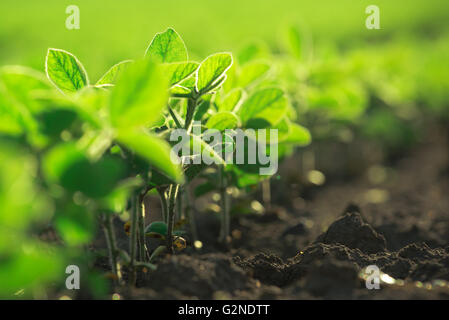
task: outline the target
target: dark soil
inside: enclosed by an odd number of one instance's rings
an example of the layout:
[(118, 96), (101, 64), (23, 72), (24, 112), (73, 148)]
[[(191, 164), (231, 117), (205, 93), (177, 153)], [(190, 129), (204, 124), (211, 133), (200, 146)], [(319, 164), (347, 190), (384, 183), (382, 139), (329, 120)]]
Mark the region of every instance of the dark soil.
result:
[[(449, 178), (448, 174), (449, 154), (447, 135), (437, 131), (429, 134), (421, 144), (400, 159), (385, 162), (381, 169), (365, 168), (355, 179), (331, 179), (323, 186), (299, 190), (291, 179), (295, 174), (295, 163), (299, 167), (299, 159), (288, 161), (280, 171), (281, 179), (273, 183), (273, 207), (264, 214), (251, 214), (233, 218), (233, 241), (227, 251), (216, 242), (219, 225), (216, 217), (210, 213), (197, 213), (198, 234), (205, 247), (198, 252), (190, 246), (182, 253), (161, 258), (157, 270), (148, 273), (139, 282), (137, 290), (116, 289), (129, 299), (321, 299), (449, 299)], [(391, 278), (383, 277), (379, 290), (367, 290), (364, 278), (364, 267), (375, 265)], [(383, 179), (373, 179), (367, 172), (388, 172)]]

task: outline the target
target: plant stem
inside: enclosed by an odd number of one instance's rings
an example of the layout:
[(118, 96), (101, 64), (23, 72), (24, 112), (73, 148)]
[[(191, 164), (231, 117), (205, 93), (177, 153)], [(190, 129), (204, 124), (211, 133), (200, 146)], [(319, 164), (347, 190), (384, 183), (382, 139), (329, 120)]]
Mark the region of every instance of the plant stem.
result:
[(183, 127), (180, 120), (178, 118), (176, 114), (173, 109), (169, 106), (168, 107), (169, 112), (177, 127), (179, 129), (183, 128)]
[(118, 251), (113, 222), (113, 214), (103, 214), (103, 222), (102, 224), (105, 237), (107, 244), (111, 269), (112, 273), (114, 274), (115, 278), (114, 280), (115, 284), (121, 284), (122, 280), (121, 267), (117, 259)]
[(222, 208), (221, 227), (220, 241), (226, 244), (229, 240), (230, 228), (230, 220), (228, 204), (227, 189), (227, 183), (224, 168), (224, 166), (220, 165), (219, 168), (220, 191), (221, 205)]
[(183, 199), (185, 190), (181, 187), (180, 186), (178, 191), (177, 206), (177, 213), (176, 211), (177, 220), (180, 221), (184, 218), (184, 212), (183, 207), (184, 203)]
[(184, 207), (185, 213), (185, 215), (189, 220), (190, 229), (192, 236), (193, 243), (194, 242), (198, 240), (198, 235), (196, 225), (193, 208), (190, 195), (190, 189), (189, 185), (187, 185), (183, 188), (185, 189), (184, 193), (184, 197), (185, 209)]
[(190, 133), (194, 116), (194, 112), (197, 105), (197, 99), (192, 98), (188, 99), (188, 100), (186, 116), (185, 127), (184, 127), (188, 134), (189, 133)]
[(169, 198), (168, 215), (168, 229), (166, 241), (167, 247), (168, 252), (172, 254), (173, 252), (173, 235), (175, 212), (175, 207), (177, 195), (179, 189), (179, 185), (177, 184), (175, 185), (170, 185), (168, 194)]
[(163, 221), (167, 223), (168, 223), (168, 215), (167, 213), (168, 209), (167, 198), (166, 194), (165, 189), (158, 188), (157, 190), (161, 201), (162, 217)]
[(131, 198), (131, 222), (130, 245), (130, 275), (129, 279), (130, 279), (129, 283), (132, 287), (136, 284), (136, 280), (137, 276), (135, 263), (136, 261), (137, 239), (137, 234), (138, 214), (139, 200), (137, 195), (133, 194)]
[(145, 223), (145, 206), (144, 201), (145, 193), (143, 193), (139, 198), (139, 205), (138, 209), (140, 213), (138, 222), (139, 224), (139, 255), (140, 255), (139, 260), (145, 262), (146, 260), (146, 256), (145, 254), (146, 250)]
[(271, 180), (269, 179), (267, 179), (262, 182), (262, 196), (265, 208), (270, 209), (271, 207)]

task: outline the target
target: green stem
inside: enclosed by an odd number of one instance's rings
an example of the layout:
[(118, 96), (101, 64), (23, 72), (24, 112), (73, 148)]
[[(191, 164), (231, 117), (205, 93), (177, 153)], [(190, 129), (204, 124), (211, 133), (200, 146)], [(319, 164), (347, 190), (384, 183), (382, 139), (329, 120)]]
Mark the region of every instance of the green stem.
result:
[(145, 194), (142, 194), (139, 198), (139, 205), (138, 209), (140, 213), (138, 223), (140, 224), (138, 225), (139, 231), (139, 260), (145, 262), (146, 260), (146, 256), (145, 254), (146, 250), (145, 223), (145, 209), (144, 200)]
[(190, 229), (192, 236), (192, 238), (193, 242), (197, 241), (198, 237), (196, 225), (194, 214), (194, 209), (193, 211), (192, 203), (190, 197), (190, 188), (187, 184), (184, 188), (184, 200), (185, 206), (184, 211), (185, 209), (185, 215), (189, 220)]
[(184, 193), (184, 188), (180, 187), (179, 187), (178, 191), (177, 206), (177, 213), (176, 211), (177, 220), (180, 221), (184, 218), (184, 212), (183, 207), (184, 203), (183, 199)]
[(230, 218), (228, 205), (227, 188), (227, 183), (224, 168), (224, 166), (220, 165), (219, 168), (220, 191), (221, 204), (222, 210), (221, 222), (221, 226), (220, 241), (224, 243), (228, 242), (230, 238)]
[(168, 106), (168, 108), (169, 112), (177, 127), (178, 128), (180, 129), (184, 127), (182, 125), (176, 114), (170, 106)]
[(130, 278), (129, 284), (133, 286), (136, 284), (137, 275), (135, 262), (136, 263), (137, 238), (137, 234), (138, 214), (139, 200), (137, 195), (133, 194), (131, 201), (131, 221), (130, 244), (130, 275), (129, 280)]
[(185, 125), (184, 127), (188, 134), (191, 130), (194, 117), (194, 112), (197, 105), (197, 101), (199, 100), (193, 98), (189, 98), (188, 101), (187, 108)]
[(175, 211), (175, 207), (177, 195), (179, 189), (179, 185), (175, 184), (177, 185), (170, 185), (168, 194), (169, 194), (168, 218), (168, 229), (166, 241), (167, 249), (169, 253), (173, 253), (174, 252), (173, 247), (173, 233), (174, 225)]
[(113, 224), (113, 214), (103, 214), (103, 222), (102, 224), (104, 233), (107, 244), (111, 269), (111, 270), (114, 275), (114, 280), (115, 284), (121, 284), (122, 280), (121, 269), (120, 263), (119, 265), (117, 257), (118, 255), (118, 251), (116, 239)]
[(165, 189), (158, 188), (157, 190), (161, 201), (162, 217), (162, 218), (164, 222), (168, 223), (168, 215), (167, 213), (168, 209), (167, 198), (166, 194)]

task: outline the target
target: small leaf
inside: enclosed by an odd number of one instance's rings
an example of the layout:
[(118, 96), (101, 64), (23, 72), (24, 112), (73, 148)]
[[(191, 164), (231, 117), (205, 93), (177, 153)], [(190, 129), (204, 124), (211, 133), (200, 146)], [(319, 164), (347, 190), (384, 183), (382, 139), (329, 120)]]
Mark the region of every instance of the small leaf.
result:
[(147, 50), (144, 56), (148, 57), (155, 62), (162, 63), (168, 63), (186, 61), (188, 60), (188, 55), (186, 47), (182, 39), (174, 29), (168, 28), (165, 32), (159, 33), (154, 37)]
[(300, 146), (306, 146), (310, 144), (312, 139), (309, 130), (302, 126), (295, 123), (290, 123), (290, 132), (284, 143), (294, 144)]
[(226, 71), (232, 66), (233, 60), (232, 55), (228, 53), (217, 53), (206, 58), (201, 64), (198, 69), (197, 73), (197, 77), (196, 88), (197, 92), (203, 93), (208, 91), (215, 86), (218, 82), (222, 81)]
[(54, 221), (55, 226), (61, 236), (66, 243), (71, 246), (75, 246), (85, 244), (92, 240), (95, 230), (95, 217), (92, 213), (88, 212), (86, 208), (69, 202), (64, 208), (57, 210)]
[(174, 85), (170, 90), (170, 95), (176, 96), (177, 95), (182, 95), (182, 96), (186, 95), (186, 96), (191, 94), (192, 90), (186, 87), (184, 87), (180, 85)]
[(168, 231), (168, 227), (166, 223), (162, 221), (155, 221), (148, 225), (145, 230), (145, 234), (151, 233), (155, 233), (160, 235), (162, 236), (166, 236)]
[(120, 158), (111, 156), (105, 157), (96, 162), (91, 162), (83, 151), (78, 149), (74, 144), (70, 144), (58, 145), (47, 153), (44, 159), (43, 166), (43, 170), (48, 181), (59, 184), (70, 192), (81, 192), (87, 196), (93, 198), (100, 198), (106, 196), (113, 190), (120, 180), (124, 178), (125, 170), (125, 166)]
[(127, 60), (119, 63), (110, 68), (106, 73), (96, 84), (96, 86), (109, 85), (114, 85), (118, 79), (118, 78), (129, 64), (133, 62), (132, 60)]
[(135, 63), (128, 67), (120, 78), (112, 93), (110, 101), (110, 116), (112, 124), (116, 127), (121, 128), (125, 128), (149, 125), (160, 119), (161, 113), (167, 102), (168, 96), (166, 80), (158, 66), (149, 60), (143, 60)]
[(256, 81), (260, 79), (269, 71), (270, 67), (268, 64), (261, 62), (252, 62), (245, 65), (241, 68), (240, 75), (238, 79), (238, 86), (245, 87), (246, 87), (252, 84)]
[(263, 119), (269, 122), (273, 125), (275, 125), (282, 119), (286, 112), (288, 103), (283, 90), (276, 88), (266, 88), (256, 92), (247, 99), (242, 105), (239, 111), (239, 114), (243, 123), (247, 123), (251, 119)]
[(177, 63), (162, 64), (162, 69), (164, 74), (169, 80), (169, 86), (173, 86), (179, 83), (188, 77), (196, 71), (200, 63), (194, 62), (181, 62)]
[(227, 129), (232, 129), (236, 128), (239, 124), (239, 119), (234, 113), (227, 111), (222, 111), (224, 112), (219, 112), (210, 117), (205, 126), (211, 129), (216, 129), (220, 131), (223, 131)]
[(90, 84), (89, 82), (87, 74), (81, 62), (72, 54), (66, 51), (58, 49), (49, 49), (46, 58), (46, 72), (48, 77), (55, 86), (64, 93), (70, 93), (75, 92)]
[(179, 165), (172, 162), (170, 153), (172, 152), (169, 144), (163, 140), (153, 135), (146, 134), (145, 132), (136, 130), (124, 130), (118, 132), (117, 140), (130, 149), (148, 161), (152, 165), (166, 174), (171, 178), (178, 182), (183, 182), (183, 176)]
[(233, 90), (227, 94), (224, 98), (219, 104), (218, 109), (221, 111), (237, 111), (239, 107), (241, 101), (245, 94), (245, 93), (242, 89), (238, 88)]
[(299, 30), (294, 26), (289, 26), (286, 31), (286, 44), (289, 51), (291, 55), (298, 59), (302, 58), (303, 52), (303, 41), (302, 36)]
[(269, 57), (270, 53), (269, 54), (270, 51), (266, 44), (261, 42), (254, 42), (256, 43), (251, 43), (244, 47), (239, 51), (238, 57), (238, 61), (240, 65), (243, 65), (253, 60), (258, 59), (265, 58)]

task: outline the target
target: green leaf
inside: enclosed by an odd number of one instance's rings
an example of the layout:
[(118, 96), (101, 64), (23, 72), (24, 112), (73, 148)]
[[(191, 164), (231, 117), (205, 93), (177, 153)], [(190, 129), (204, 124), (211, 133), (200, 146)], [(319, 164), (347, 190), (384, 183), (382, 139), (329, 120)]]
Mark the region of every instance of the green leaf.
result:
[[(201, 153), (203, 159), (206, 158), (210, 158), (208, 159), (212, 162), (226, 166), (227, 165), (225, 161), (222, 156), (218, 153), (217, 152), (214, 147), (210, 145), (199, 136), (191, 135), (191, 139), (190, 141), (191, 145), (193, 144), (197, 144), (201, 147), (199, 149)], [(222, 149), (222, 145), (220, 145), (220, 149)], [(193, 156), (199, 156), (197, 155), (193, 154), (195, 155)]]
[(163, 140), (155, 136), (147, 134), (143, 131), (129, 130), (123, 130), (118, 132), (117, 140), (136, 153), (147, 160), (152, 165), (164, 173), (177, 182), (182, 183), (183, 177), (180, 166), (171, 161), (171, 149), (169, 144)]
[[(282, 142), (285, 141), (290, 134), (292, 125), (290, 121), (286, 117), (280, 121), (280, 122), (273, 128), (278, 130), (278, 142)], [(271, 140), (272, 139), (268, 140), (271, 141)]]
[(262, 62), (252, 62), (245, 65), (241, 68), (240, 75), (238, 79), (238, 86), (245, 87), (246, 87), (252, 84), (256, 81), (260, 79), (265, 75), (266, 75), (270, 68), (271, 67), (267, 64)]
[(160, 119), (161, 112), (166, 105), (168, 97), (166, 79), (161, 72), (160, 67), (149, 60), (144, 60), (135, 63), (128, 67), (120, 78), (111, 94), (110, 105), (110, 118), (113, 125), (118, 128), (128, 128), (149, 125)]
[(194, 62), (178, 62), (180, 63), (175, 63), (163, 64), (162, 67), (163, 72), (169, 80), (169, 86), (173, 86), (179, 83), (188, 77), (196, 71), (200, 63)]
[(180, 85), (174, 85), (170, 90), (170, 95), (175, 96), (179, 95), (183, 96), (187, 96), (191, 94), (192, 90), (188, 88), (184, 87)]
[(131, 60), (127, 60), (119, 63), (110, 68), (102, 77), (96, 84), (96, 86), (114, 85), (117, 81), (119, 77), (123, 72), (133, 61)]
[(223, 80), (223, 77), (228, 69), (232, 66), (233, 60), (232, 55), (228, 53), (217, 53), (206, 58), (201, 64), (198, 69), (197, 74), (196, 88), (197, 92), (204, 93), (208, 91), (212, 88), (218, 83)]
[(51, 82), (60, 90), (64, 93), (73, 93), (89, 85), (89, 82), (87, 74), (81, 62), (72, 54), (66, 51), (58, 49), (49, 49), (46, 58), (46, 73)]
[(70, 203), (61, 210), (56, 212), (55, 225), (63, 239), (69, 246), (73, 246), (85, 244), (92, 240), (95, 230), (95, 216), (91, 213), (87, 211), (85, 207)]
[(32, 95), (40, 91), (47, 93), (51, 86), (43, 74), (32, 69), (16, 66), (8, 66), (0, 68), (0, 126), (4, 129), (16, 131), (24, 129), (30, 134), (35, 134), (38, 126), (35, 118), (33, 118), (33, 114), (43, 108), (40, 103), (34, 99)]
[(49, 181), (59, 184), (70, 192), (81, 192), (91, 198), (100, 198), (109, 194), (117, 185), (120, 180), (124, 178), (125, 170), (125, 166), (120, 158), (111, 156), (104, 157), (96, 162), (91, 162), (86, 155), (73, 144), (58, 145), (46, 155), (44, 159), (43, 167), (45, 175)]
[(162, 63), (166, 63), (186, 61), (188, 60), (188, 55), (186, 47), (182, 39), (174, 29), (169, 28), (164, 32), (156, 34), (149, 46), (145, 54), (146, 57), (148, 57), (155, 62)]
[(205, 126), (211, 129), (216, 129), (220, 131), (224, 131), (226, 129), (232, 129), (236, 128), (239, 124), (239, 119), (234, 113), (227, 111), (223, 111), (215, 114), (210, 117)]
[(294, 26), (289, 26), (286, 31), (286, 41), (287, 47), (291, 55), (298, 59), (302, 58), (303, 52), (303, 41), (302, 36), (299, 30)]
[(162, 236), (166, 236), (168, 232), (168, 227), (166, 223), (162, 221), (155, 221), (148, 225), (145, 230), (145, 234), (158, 234)]
[(243, 123), (247, 123), (251, 119), (263, 119), (269, 122), (273, 125), (276, 125), (284, 116), (287, 110), (288, 102), (282, 89), (276, 88), (266, 88), (256, 92), (252, 95), (244, 102), (239, 110), (239, 114)]
[(217, 189), (217, 186), (216, 186), (210, 182), (206, 182), (204, 183), (199, 185), (194, 189), (194, 193), (195, 197), (200, 197), (204, 195)]
[(310, 133), (308, 129), (298, 124), (294, 123), (290, 123), (290, 132), (284, 143), (294, 144), (300, 146), (306, 146), (310, 144), (312, 139)]
[(227, 94), (222, 101), (218, 103), (218, 107), (219, 111), (237, 111), (239, 107), (239, 105), (245, 95), (245, 91), (243, 89), (237, 88), (238, 89), (234, 89)]
[(247, 45), (240, 50), (238, 54), (238, 61), (240, 65), (243, 65), (255, 59), (268, 58), (270, 54), (270, 51), (266, 44), (261, 42), (255, 42)]

